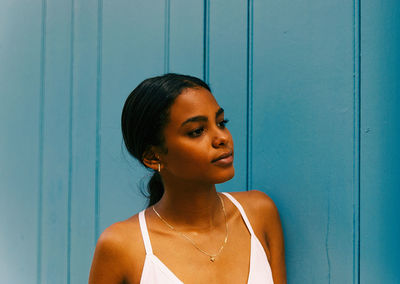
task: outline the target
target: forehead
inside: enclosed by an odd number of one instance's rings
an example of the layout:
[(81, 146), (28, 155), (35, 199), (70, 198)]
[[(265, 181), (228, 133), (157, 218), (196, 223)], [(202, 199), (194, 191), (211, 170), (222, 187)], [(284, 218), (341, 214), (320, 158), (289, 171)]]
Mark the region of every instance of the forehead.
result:
[(173, 104), (170, 109), (170, 122), (177, 123), (179, 124), (183, 122), (187, 119), (196, 116), (207, 116), (211, 115), (215, 116), (216, 111), (220, 108), (217, 102), (212, 94), (207, 90), (203, 88), (193, 88), (189, 89), (186, 89), (178, 96)]

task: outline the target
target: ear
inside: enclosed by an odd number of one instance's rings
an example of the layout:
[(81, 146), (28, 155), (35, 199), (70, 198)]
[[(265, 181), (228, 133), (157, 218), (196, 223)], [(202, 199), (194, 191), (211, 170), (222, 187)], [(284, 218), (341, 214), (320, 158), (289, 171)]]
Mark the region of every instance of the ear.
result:
[(153, 150), (155, 150), (152, 146), (148, 151), (147, 149), (143, 155), (143, 159), (142, 160), (145, 165), (150, 168), (156, 171), (157, 171), (160, 163), (159, 155)]

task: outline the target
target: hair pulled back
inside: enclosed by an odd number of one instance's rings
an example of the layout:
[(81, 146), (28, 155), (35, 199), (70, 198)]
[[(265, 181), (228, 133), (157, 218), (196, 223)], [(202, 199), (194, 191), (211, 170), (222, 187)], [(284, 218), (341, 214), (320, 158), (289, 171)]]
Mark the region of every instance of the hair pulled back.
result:
[[(159, 147), (166, 151), (164, 143), (163, 131), (169, 120), (169, 110), (176, 98), (187, 88), (204, 88), (210, 91), (209, 86), (202, 80), (192, 76), (171, 73), (151, 78), (145, 80), (134, 89), (127, 98), (122, 111), (121, 124), (124, 142), (128, 152), (145, 166), (143, 162), (143, 157), (152, 146)], [(147, 186), (148, 196), (149, 202), (148, 206), (151, 206), (160, 200), (164, 192), (164, 188), (160, 174), (155, 170)]]

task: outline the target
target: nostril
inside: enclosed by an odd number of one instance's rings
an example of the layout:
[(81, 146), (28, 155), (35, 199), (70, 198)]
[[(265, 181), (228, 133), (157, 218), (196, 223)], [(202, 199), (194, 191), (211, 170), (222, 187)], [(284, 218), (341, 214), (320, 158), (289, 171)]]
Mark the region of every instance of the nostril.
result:
[(216, 147), (225, 146), (227, 144), (227, 140), (226, 137), (216, 137), (213, 142), (213, 145)]

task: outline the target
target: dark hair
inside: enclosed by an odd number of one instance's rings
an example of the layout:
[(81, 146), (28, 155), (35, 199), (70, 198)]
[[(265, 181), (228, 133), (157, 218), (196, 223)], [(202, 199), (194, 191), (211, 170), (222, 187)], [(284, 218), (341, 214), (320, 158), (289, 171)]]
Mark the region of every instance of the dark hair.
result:
[[(143, 159), (144, 154), (149, 150), (151, 146), (161, 147), (163, 150), (168, 151), (164, 146), (163, 131), (169, 119), (169, 110), (176, 98), (187, 88), (204, 88), (210, 91), (209, 86), (203, 81), (195, 77), (184, 75), (170, 73), (164, 75), (151, 78), (145, 80), (134, 89), (127, 98), (122, 111), (121, 123), (123, 138), (128, 152), (145, 166)], [(160, 200), (164, 192), (164, 188), (160, 174), (155, 170), (147, 186), (149, 203), (149, 207)]]

